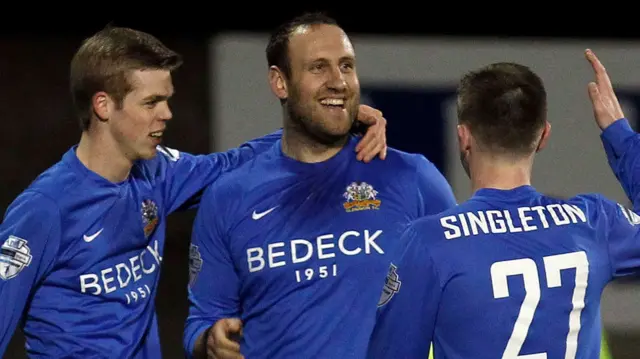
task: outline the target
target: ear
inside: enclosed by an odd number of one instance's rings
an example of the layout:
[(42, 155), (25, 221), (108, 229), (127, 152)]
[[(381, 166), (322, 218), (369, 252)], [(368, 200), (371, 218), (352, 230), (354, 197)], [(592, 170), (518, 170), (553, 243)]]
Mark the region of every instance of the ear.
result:
[(268, 76), (269, 82), (272, 92), (281, 100), (286, 100), (288, 97), (288, 92), (286, 80), (285, 76), (277, 66), (270, 66)]
[(92, 98), (92, 106), (93, 112), (99, 121), (104, 122), (108, 120), (110, 116), (113, 107), (112, 104), (113, 102), (110, 97), (106, 92), (101, 91), (96, 93)]
[(542, 132), (540, 140), (538, 145), (536, 149), (536, 153), (542, 150), (546, 145), (549, 137), (551, 133), (551, 124), (548, 122), (546, 122)]
[(457, 125), (457, 132), (459, 148), (460, 152), (465, 152), (469, 150), (470, 150), (471, 145), (472, 141), (472, 136), (469, 129), (466, 125), (462, 124), (458, 124), (460, 125)]

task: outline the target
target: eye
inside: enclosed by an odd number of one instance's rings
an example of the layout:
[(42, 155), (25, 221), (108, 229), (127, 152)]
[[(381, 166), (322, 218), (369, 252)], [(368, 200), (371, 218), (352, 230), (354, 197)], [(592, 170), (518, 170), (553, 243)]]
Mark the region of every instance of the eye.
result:
[(320, 63), (316, 63), (311, 66), (311, 71), (314, 72), (321, 72), (323, 70), (324, 66), (324, 64)]
[(353, 63), (349, 62), (344, 62), (346, 63), (343, 63), (341, 67), (342, 67), (343, 71), (345, 70), (348, 71), (353, 70), (355, 66)]

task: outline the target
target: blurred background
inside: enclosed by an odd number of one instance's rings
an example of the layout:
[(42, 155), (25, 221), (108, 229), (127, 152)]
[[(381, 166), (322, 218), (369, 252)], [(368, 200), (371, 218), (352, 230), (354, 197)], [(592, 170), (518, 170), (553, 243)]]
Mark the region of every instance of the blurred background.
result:
[[(176, 94), (172, 104), (174, 115), (164, 144), (191, 153), (222, 151), (280, 128), (280, 106), (267, 87), (265, 48), (269, 31), (283, 21), (306, 10), (323, 10), (340, 21), (356, 48), (363, 101), (383, 111), (388, 121), (388, 142), (394, 148), (423, 154), (438, 166), (450, 182), (459, 201), (469, 198), (468, 180), (460, 168), (455, 147), (453, 97), (457, 80), (465, 71), (497, 61), (513, 61), (528, 65), (542, 77), (547, 87), (552, 135), (548, 148), (540, 154), (535, 167), (534, 186), (552, 195), (569, 196), (582, 192), (599, 192), (626, 205), (630, 204), (608, 168), (588, 101), (586, 85), (593, 78), (582, 51), (591, 47), (606, 65), (630, 120), (635, 127), (640, 106), (640, 34), (622, 14), (603, 19), (606, 9), (581, 17), (552, 10), (515, 10), (514, 4), (502, 11), (497, 3), (491, 8), (469, 4), (463, 10), (461, 4), (382, 5), (375, 8), (370, 1), (366, 7), (284, 7), (284, 3), (262, 4), (206, 4), (199, 6), (182, 3), (134, 12), (131, 5), (109, 3), (107, 7), (63, 9), (56, 4), (35, 5), (27, 12), (4, 12), (0, 32), (0, 209), (3, 213), (9, 204), (38, 174), (60, 159), (61, 155), (79, 139), (80, 131), (72, 114), (68, 86), (68, 64), (81, 41), (109, 23), (150, 32), (183, 56), (186, 64), (173, 75)], [(169, 220), (162, 275), (157, 301), (164, 358), (182, 358), (182, 330), (187, 311), (186, 295), (188, 250), (193, 212), (174, 214)], [(640, 312), (634, 304), (639, 303), (640, 287), (633, 278), (610, 285), (605, 294), (602, 313), (614, 359), (637, 358), (640, 351)], [(23, 336), (18, 330), (4, 358), (25, 358)]]

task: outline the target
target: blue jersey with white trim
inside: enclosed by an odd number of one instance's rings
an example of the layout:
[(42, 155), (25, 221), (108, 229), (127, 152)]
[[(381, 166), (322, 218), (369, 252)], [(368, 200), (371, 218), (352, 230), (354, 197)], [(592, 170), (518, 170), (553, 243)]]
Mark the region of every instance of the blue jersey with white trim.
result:
[[(185, 351), (191, 356), (196, 338), (219, 319), (238, 316), (244, 322), (241, 352), (248, 358), (363, 358), (375, 315), (376, 304), (380, 298), (379, 290), (388, 266), (388, 256), (394, 249), (403, 228), (409, 221), (423, 215), (439, 212), (455, 205), (453, 193), (442, 174), (422, 156), (390, 150), (386, 159), (366, 164), (355, 160), (355, 138), (334, 157), (322, 163), (300, 163), (282, 154), (280, 142), (240, 168), (226, 175), (208, 189), (204, 196), (195, 222), (191, 252), (190, 312), (185, 333)], [(214, 203), (226, 203), (226, 210), (220, 213)]]
[[(634, 212), (598, 194), (586, 194), (567, 199), (557, 199), (543, 195), (529, 185), (510, 190), (482, 189), (456, 208), (417, 220), (408, 227), (403, 236), (404, 249), (398, 251), (392, 260), (384, 292), (392, 294), (390, 300), (380, 308), (376, 325), (371, 338), (368, 358), (412, 358), (427, 357), (430, 344), (433, 340), (434, 358), (460, 359), (465, 358), (599, 358), (601, 338), (600, 304), (603, 288), (615, 278), (640, 273), (640, 217)], [(602, 136), (611, 166), (637, 209), (639, 204), (640, 138), (623, 119), (608, 128)]]
[(201, 191), (223, 173), (238, 166), (272, 145), (281, 136), (279, 132), (250, 142), (229, 152), (206, 155), (193, 155), (162, 147), (153, 159), (136, 162), (126, 180), (120, 183), (113, 183), (88, 170), (77, 158), (74, 145), (61, 160), (38, 177), (8, 208), (0, 228), (0, 296), (3, 300), (0, 316), (0, 355), (4, 352), (18, 322), (23, 324), (28, 357), (36, 358), (161, 358), (160, 346), (154, 305), (165, 239), (166, 215), (190, 205), (196, 208)]

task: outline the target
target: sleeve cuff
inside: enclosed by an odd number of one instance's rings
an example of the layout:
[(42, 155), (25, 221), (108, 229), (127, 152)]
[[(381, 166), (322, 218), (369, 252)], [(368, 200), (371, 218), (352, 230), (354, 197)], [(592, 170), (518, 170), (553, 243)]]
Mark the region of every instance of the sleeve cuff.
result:
[(601, 134), (601, 139), (607, 146), (613, 150), (615, 155), (618, 156), (622, 154), (625, 148), (624, 144), (627, 139), (637, 134), (631, 127), (627, 119), (623, 118), (616, 121), (606, 128)]
[(202, 323), (189, 329), (192, 331), (185, 344), (186, 354), (187, 359), (194, 359), (193, 354), (196, 342), (199, 336), (214, 324), (207, 323)]

